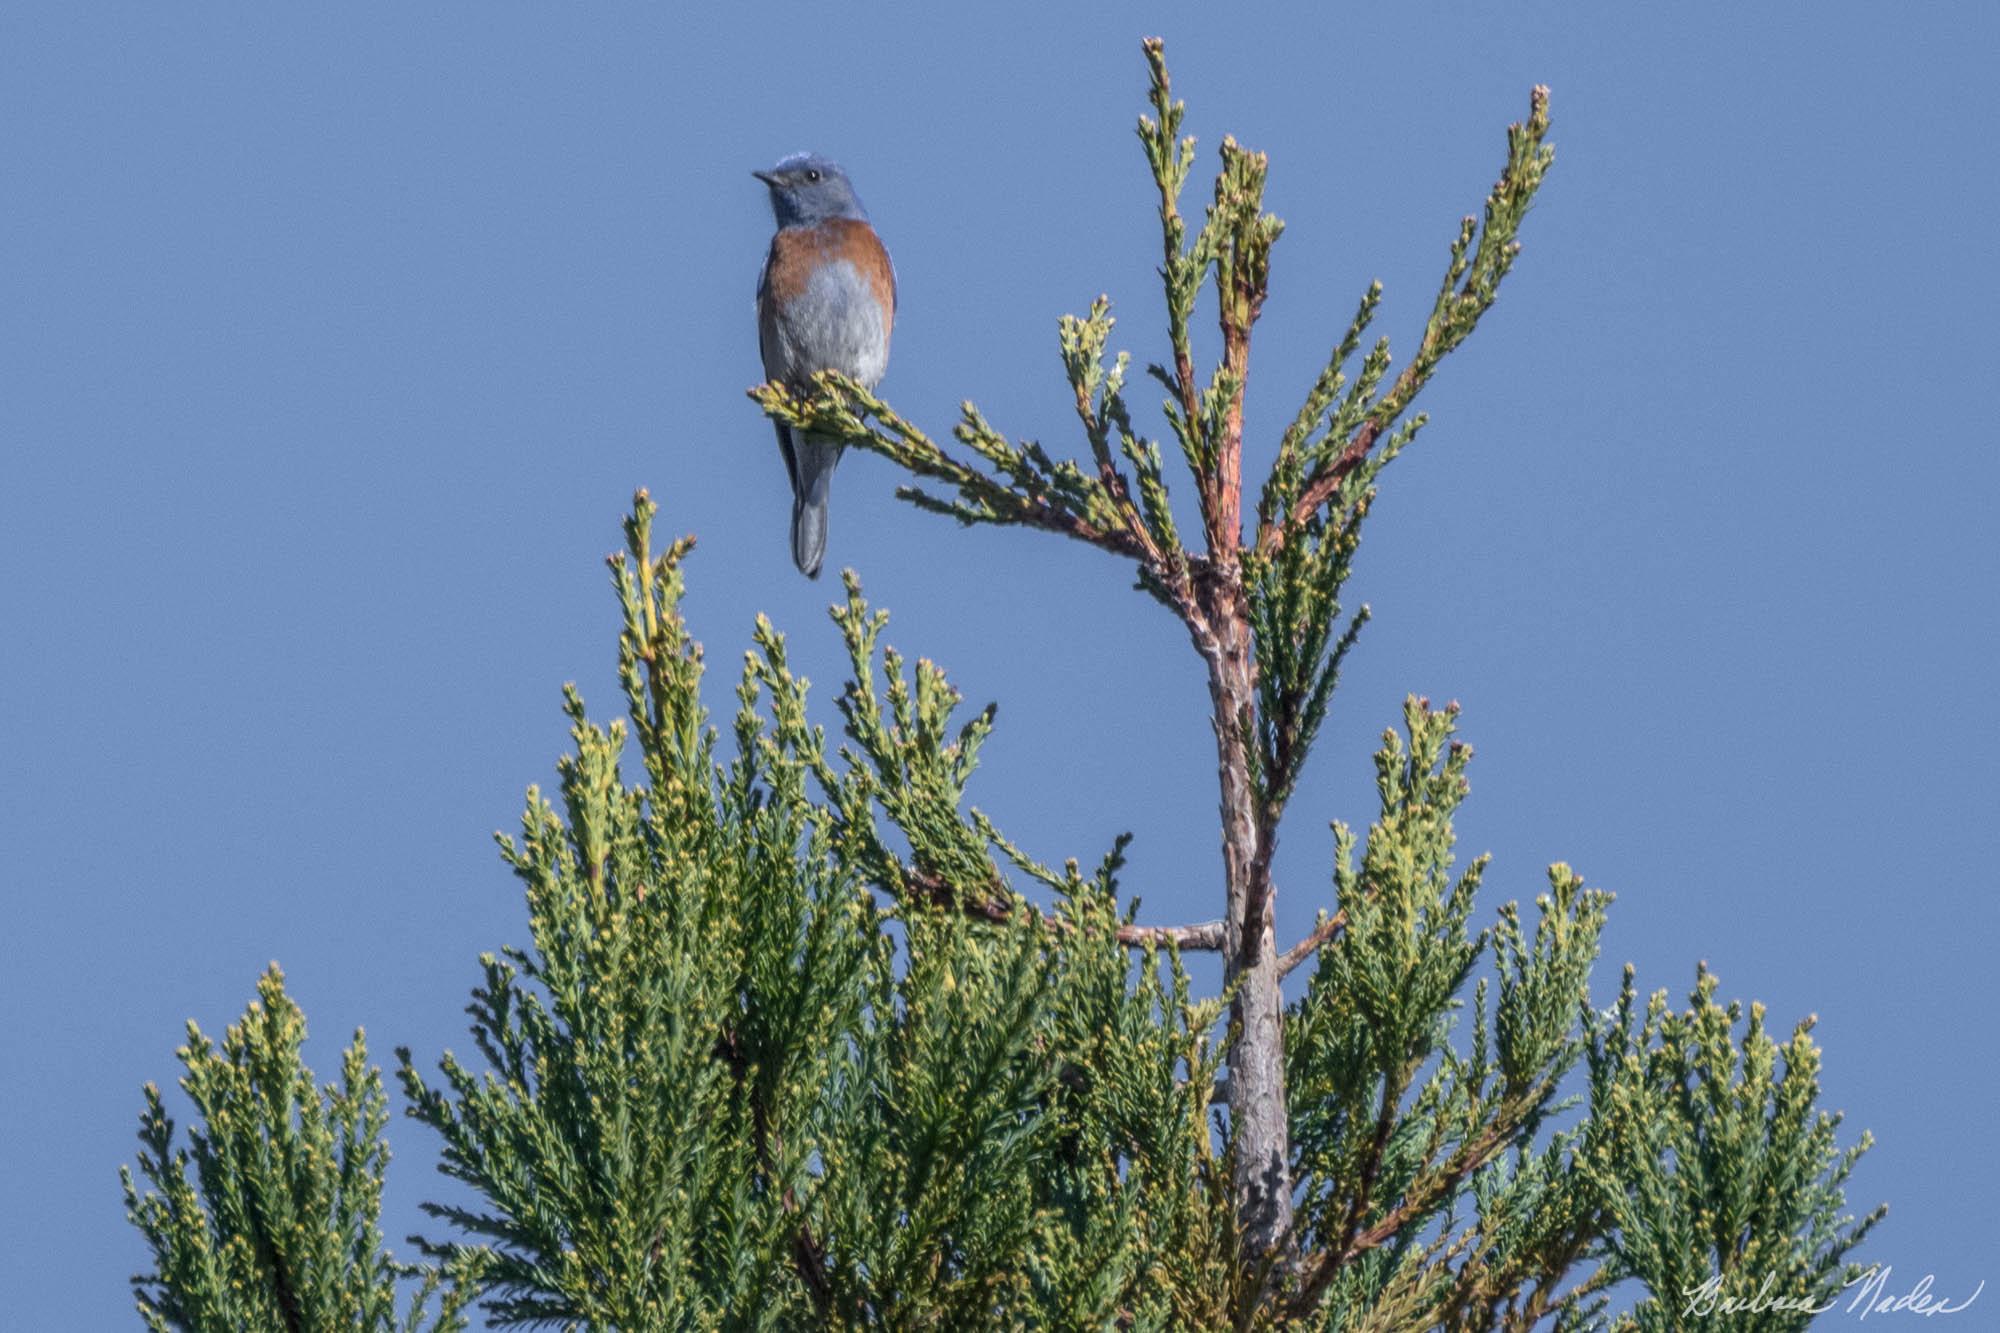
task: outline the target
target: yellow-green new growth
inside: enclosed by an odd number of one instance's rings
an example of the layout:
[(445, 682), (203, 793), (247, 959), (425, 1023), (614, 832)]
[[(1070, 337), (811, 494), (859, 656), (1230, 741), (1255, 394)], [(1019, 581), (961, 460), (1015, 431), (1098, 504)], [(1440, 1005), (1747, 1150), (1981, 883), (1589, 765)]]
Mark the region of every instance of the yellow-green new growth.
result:
[(147, 1327), (156, 1330), (268, 1329), (320, 1333), (466, 1328), (463, 1312), (476, 1294), (476, 1259), (438, 1267), (401, 1265), (383, 1246), (379, 1226), (383, 1176), (389, 1156), (383, 1135), (388, 1113), (379, 1071), (369, 1063), (362, 1033), (345, 1049), (340, 1080), (321, 1089), (301, 1058), (306, 1023), (274, 963), (258, 981), (258, 998), (225, 1033), (220, 1049), (192, 1021), (182, 1050), (182, 1089), (201, 1118), (181, 1147), (158, 1088), (148, 1084), (141, 1119), (139, 1173), (151, 1188), (142, 1192), (130, 1169), (121, 1171), (128, 1217), (147, 1239), (155, 1270), (133, 1279), (138, 1310)]

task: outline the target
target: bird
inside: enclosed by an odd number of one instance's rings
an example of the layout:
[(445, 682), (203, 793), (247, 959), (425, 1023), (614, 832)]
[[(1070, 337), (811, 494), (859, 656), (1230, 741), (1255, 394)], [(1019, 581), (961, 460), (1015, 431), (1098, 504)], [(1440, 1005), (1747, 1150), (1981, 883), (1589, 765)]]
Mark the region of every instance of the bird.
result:
[[(872, 390), (886, 371), (898, 293), (893, 265), (844, 169), (817, 153), (797, 153), (751, 175), (766, 184), (777, 227), (757, 282), (756, 309), (762, 365), (768, 381), (781, 382), (795, 393), (806, 392), (816, 371), (835, 370)], [(809, 578), (818, 578), (826, 544), (830, 480), (843, 450), (842, 443), (776, 423), (776, 432), (793, 490), (791, 541), (794, 564)]]

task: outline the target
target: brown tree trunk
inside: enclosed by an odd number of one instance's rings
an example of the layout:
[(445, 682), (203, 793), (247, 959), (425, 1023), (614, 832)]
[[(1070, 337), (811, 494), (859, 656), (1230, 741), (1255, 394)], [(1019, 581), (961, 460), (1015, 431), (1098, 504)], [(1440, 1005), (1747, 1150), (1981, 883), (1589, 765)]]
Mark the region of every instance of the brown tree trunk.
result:
[(1274, 933), (1270, 868), (1275, 833), (1252, 787), (1245, 747), (1245, 728), (1254, 716), (1256, 698), (1254, 661), (1239, 587), (1217, 596), (1208, 616), (1209, 641), (1200, 645), (1208, 663), (1217, 742), (1222, 840), (1227, 892), (1224, 932), (1225, 982), (1236, 986), (1230, 1017), (1238, 1033), (1228, 1052), (1229, 1110), (1236, 1147), (1232, 1185), (1234, 1207), (1251, 1255), (1282, 1260), (1291, 1245), (1293, 1215), (1279, 966)]

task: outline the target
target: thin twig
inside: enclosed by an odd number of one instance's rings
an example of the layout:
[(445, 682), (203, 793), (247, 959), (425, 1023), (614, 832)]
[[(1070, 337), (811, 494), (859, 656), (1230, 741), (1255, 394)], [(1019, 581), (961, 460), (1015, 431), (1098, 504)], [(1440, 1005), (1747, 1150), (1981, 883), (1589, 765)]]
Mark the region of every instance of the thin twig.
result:
[(1348, 913), (1343, 909), (1319, 923), (1310, 933), (1279, 958), (1277, 968), (1279, 976), (1283, 977), (1315, 955), (1323, 945), (1345, 928)]
[[(1336, 1274), (1355, 1259), (1398, 1235), (1414, 1219), (1422, 1216), (1510, 1143), (1520, 1129), (1520, 1116), (1503, 1110), (1481, 1133), (1464, 1143), (1447, 1165), (1417, 1177), (1404, 1192), (1401, 1202), (1373, 1226), (1361, 1231), (1358, 1226), (1380, 1157), (1377, 1152), (1365, 1177), (1355, 1210), (1339, 1244), (1316, 1255), (1305, 1267), (1293, 1308), (1302, 1311), (1310, 1310)], [(1535, 1106), (1553, 1090), (1547, 1083), (1522, 1101)], [(1377, 1144), (1387, 1144), (1378, 1123)]]
[[(1365, 421), (1334, 460), (1314, 474), (1282, 520), (1265, 527), (1257, 544), (1263, 554), (1273, 553), (1319, 509), (1337, 494), (1345, 478), (1366, 459), (1389, 422), (1390, 415), (1378, 411)], [(1414, 373), (1422, 362), (1417, 360), (1405, 369), (1383, 402), (1396, 401), (1406, 394), (1413, 397), (1420, 384)]]
[[(1038, 917), (1042, 925), (1056, 933), (1073, 933), (1073, 923), (1037, 910), (1020, 898), (984, 897), (962, 893), (934, 875), (912, 869), (904, 872), (908, 886), (937, 905), (955, 905), (969, 917), (1001, 925), (1018, 920), (1024, 907)], [(1184, 951), (1220, 951), (1224, 943), (1224, 921), (1214, 920), (1195, 924), (1158, 926), (1129, 924), (1118, 927), (1113, 935), (1118, 944), (1134, 949), (1170, 944)]]
[(1119, 927), (1116, 933), (1117, 941), (1127, 947), (1142, 948), (1150, 945), (1171, 943), (1183, 950), (1219, 951), (1223, 946), (1225, 923), (1219, 919), (1196, 924), (1177, 926), (1153, 926), (1127, 925)]

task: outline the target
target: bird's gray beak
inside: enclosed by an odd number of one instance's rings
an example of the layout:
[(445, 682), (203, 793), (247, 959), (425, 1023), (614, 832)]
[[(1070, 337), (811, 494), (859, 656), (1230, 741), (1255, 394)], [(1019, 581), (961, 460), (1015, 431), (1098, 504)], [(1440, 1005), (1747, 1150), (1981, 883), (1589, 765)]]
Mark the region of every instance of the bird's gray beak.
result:
[(754, 177), (770, 187), (776, 187), (779, 183), (778, 178), (770, 172), (758, 170), (751, 173)]

